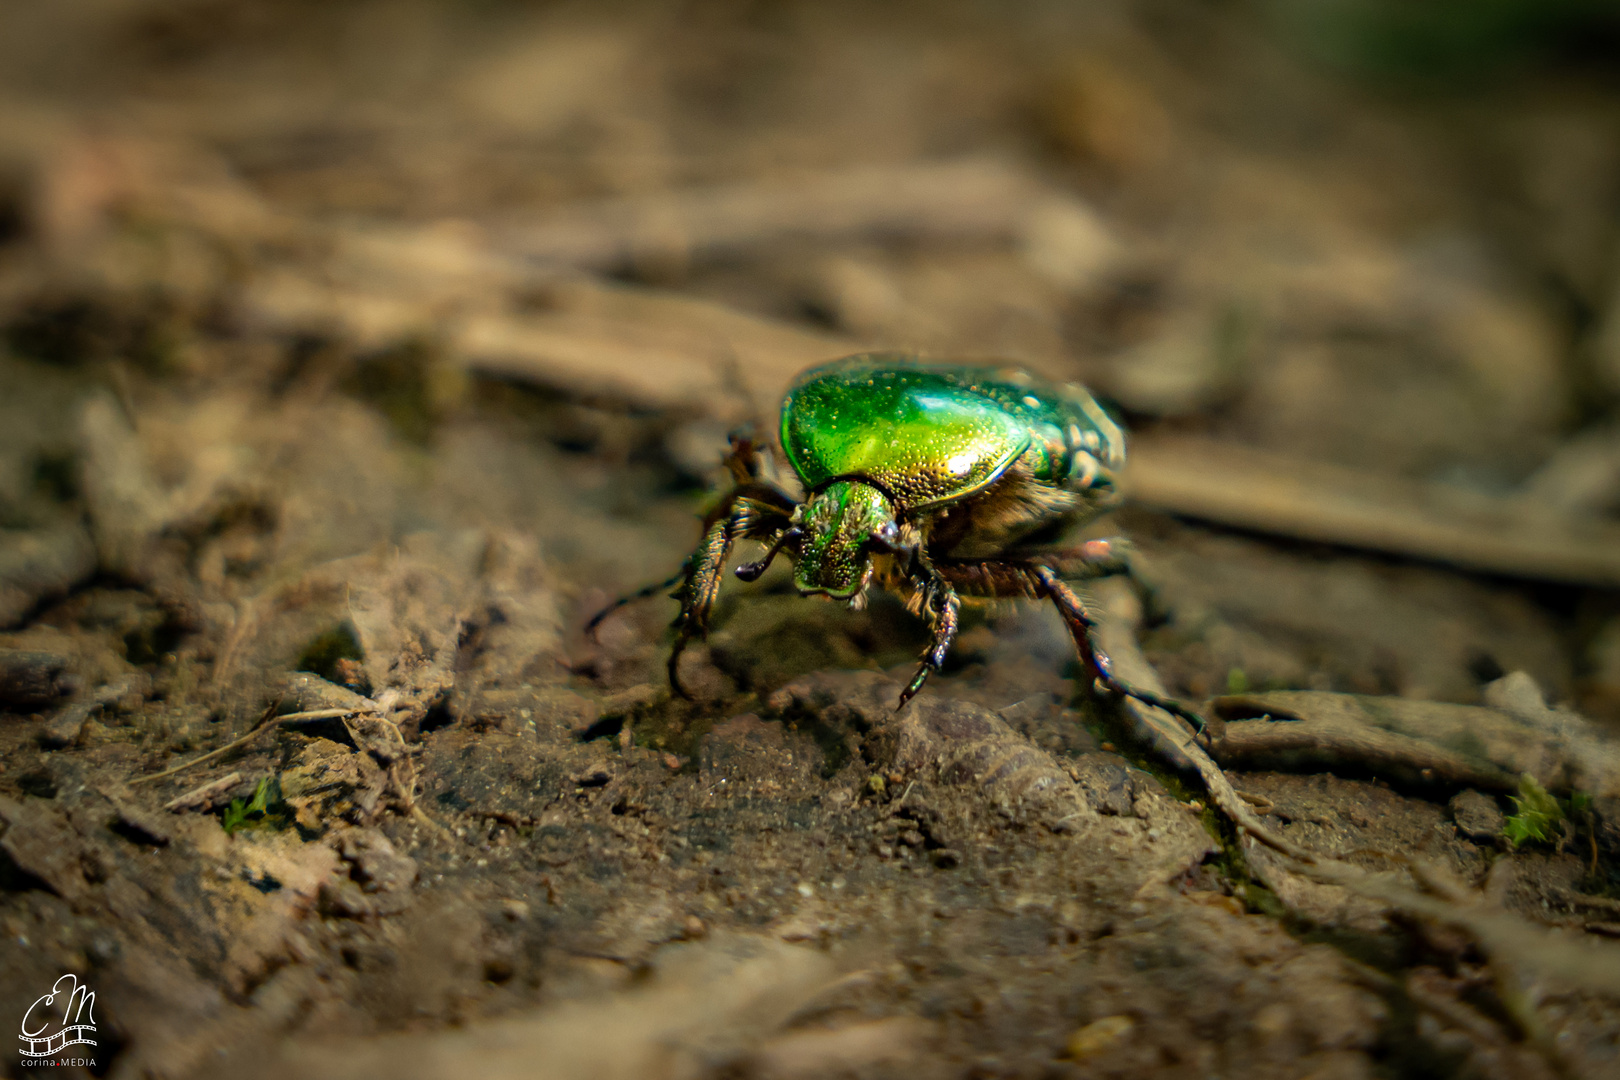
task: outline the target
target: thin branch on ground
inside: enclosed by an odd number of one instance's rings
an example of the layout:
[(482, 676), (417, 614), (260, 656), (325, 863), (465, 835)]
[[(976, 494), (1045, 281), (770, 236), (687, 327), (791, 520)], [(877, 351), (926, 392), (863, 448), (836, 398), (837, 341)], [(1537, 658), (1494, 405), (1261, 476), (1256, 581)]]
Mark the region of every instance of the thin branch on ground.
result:
[(220, 757), (251, 742), (267, 731), (294, 723), (323, 719), (346, 717), (365, 710), (336, 708), (300, 712), (274, 717), (274, 709), (279, 705), (279, 701), (267, 710), (258, 723), (244, 735), (216, 749), (191, 760), (158, 773), (129, 780), (131, 786), (154, 782), (167, 778)]

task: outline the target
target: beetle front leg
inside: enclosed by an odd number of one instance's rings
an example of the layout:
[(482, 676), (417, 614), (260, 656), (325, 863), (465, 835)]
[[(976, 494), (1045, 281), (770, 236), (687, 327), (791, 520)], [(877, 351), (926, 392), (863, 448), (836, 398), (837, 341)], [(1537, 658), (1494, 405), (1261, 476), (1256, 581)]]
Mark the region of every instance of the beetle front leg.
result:
[(706, 636), (712, 607), (718, 594), (723, 572), (733, 543), (734, 515), (729, 514), (712, 522), (707, 529), (702, 541), (688, 561), (683, 582), (673, 595), (681, 601), (681, 609), (673, 623), (677, 635), (667, 662), (668, 679), (672, 688), (679, 696), (687, 698), (691, 696), (681, 684), (677, 669), (679, 658), (692, 638)]
[(1058, 609), (1070, 631), (1084, 666), (1094, 672), (1098, 680), (1114, 691), (1170, 713), (1186, 721), (1200, 734), (1206, 726), (1203, 718), (1180, 703), (1135, 686), (1119, 678), (1114, 674), (1111, 660), (1097, 639), (1097, 621), (1087, 610), (1083, 600), (1050, 567), (1035, 565), (1028, 568), (1041, 593), (1051, 599)]
[(693, 637), (707, 637), (710, 616), (734, 541), (741, 539), (772, 541), (770, 550), (763, 561), (737, 568), (739, 578), (749, 581), (756, 579), (783, 545), (793, 539), (789, 514), (793, 502), (783, 493), (768, 485), (750, 484), (736, 489), (719, 514), (710, 520), (701, 543), (687, 561), (682, 584), (673, 594), (682, 604), (673, 626), (678, 633), (666, 665), (670, 684), (679, 696), (690, 698), (678, 677), (678, 661)]
[(922, 687), (931, 673), (941, 668), (959, 628), (960, 598), (952, 586), (924, 557), (920, 555), (919, 562), (926, 579), (923, 587), (925, 604), (932, 626), (931, 641), (912, 680), (902, 692), (897, 707), (902, 708)]
[(606, 607), (597, 612), (585, 625), (583, 632), (594, 641), (601, 624), (611, 615), (622, 608), (643, 599), (651, 597), (678, 584), (686, 575), (686, 569), (684, 565), (681, 570), (664, 581), (647, 586), (619, 597)]

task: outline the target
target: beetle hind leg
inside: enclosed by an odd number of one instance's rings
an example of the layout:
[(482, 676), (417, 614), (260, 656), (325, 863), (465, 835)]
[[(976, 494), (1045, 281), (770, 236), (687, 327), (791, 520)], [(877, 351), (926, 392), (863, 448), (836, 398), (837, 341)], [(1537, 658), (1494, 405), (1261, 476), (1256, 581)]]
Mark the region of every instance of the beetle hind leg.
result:
[(1162, 695), (1137, 687), (1114, 674), (1112, 661), (1097, 639), (1098, 624), (1078, 594), (1049, 567), (1035, 565), (1028, 568), (1032, 579), (1038, 584), (1040, 593), (1053, 601), (1069, 629), (1084, 666), (1091, 670), (1104, 685), (1118, 693), (1170, 713), (1191, 724), (1196, 732), (1203, 733), (1206, 723), (1200, 715), (1183, 705)]
[[(939, 563), (937, 573), (964, 595), (992, 598), (1050, 599), (1066, 623), (1083, 666), (1111, 690), (1151, 706), (1158, 707), (1190, 723), (1198, 733), (1205, 729), (1205, 721), (1196, 712), (1165, 696), (1140, 688), (1114, 674), (1112, 661), (1097, 637), (1098, 623), (1081, 598), (1051, 566), (1019, 560), (988, 560), (956, 563)], [(1089, 552), (1092, 577), (1131, 572), (1114, 557), (1118, 552), (1097, 547), (1110, 542), (1093, 542), (1074, 552), (1049, 553), (1042, 558), (1056, 560), (1065, 571)], [(919, 686), (927, 671), (920, 671), (913, 685)]]
[(1013, 553), (1039, 562), (1066, 578), (1089, 580), (1115, 576), (1137, 577), (1134, 554), (1129, 541), (1119, 537), (1088, 540), (1073, 547), (1054, 550), (1039, 550), (1026, 553)]
[(1017, 557), (1050, 568), (1062, 579), (1087, 581), (1116, 576), (1126, 577), (1138, 593), (1150, 625), (1169, 619), (1169, 613), (1163, 602), (1160, 589), (1152, 574), (1144, 570), (1143, 561), (1129, 540), (1120, 536), (1090, 540), (1070, 548), (1013, 553)]

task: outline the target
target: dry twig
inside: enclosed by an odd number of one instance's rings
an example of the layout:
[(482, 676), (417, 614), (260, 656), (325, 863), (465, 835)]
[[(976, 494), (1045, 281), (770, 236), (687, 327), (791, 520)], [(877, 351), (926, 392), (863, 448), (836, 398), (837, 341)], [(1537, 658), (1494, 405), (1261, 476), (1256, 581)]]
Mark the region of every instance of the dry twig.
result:
[(1133, 499), (1141, 504), (1225, 524), (1298, 538), (1395, 553), (1518, 577), (1610, 587), (1620, 586), (1620, 527), (1597, 520), (1558, 516), (1541, 504), (1403, 480), (1203, 439), (1150, 437), (1134, 442), (1127, 474)]
[[(1196, 773), (1214, 805), (1234, 823), (1267, 846), (1306, 863), (1316, 860), (1314, 853), (1279, 836), (1264, 825), (1247, 800), (1240, 794), (1182, 721), (1165, 711), (1126, 697), (1121, 706), (1160, 758), (1175, 767)], [(1134, 636), (1141, 617), (1141, 607), (1125, 579), (1113, 579), (1099, 583), (1094, 590), (1100, 601), (1100, 635), (1118, 678), (1159, 695), (1167, 694), (1156, 672), (1142, 654)]]
[(545, 223), (506, 230), (502, 245), (508, 251), (533, 260), (601, 270), (652, 255), (678, 258), (802, 238), (1010, 239), (1023, 225), (1031, 206), (1052, 194), (1031, 175), (990, 158), (881, 167), (863, 167), (807, 176), (796, 181), (673, 191), (571, 207)]
[(198, 766), (248, 744), (265, 732), (281, 726), (321, 719), (347, 717), (359, 711), (355, 709), (324, 709), (288, 714), (275, 718), (275, 723), (271, 722), (275, 706), (273, 705), (255, 726), (242, 736), (216, 749), (191, 760), (158, 773), (129, 780), (130, 786), (158, 781)]
[(1513, 792), (1526, 772), (1552, 792), (1581, 791), (1596, 795), (1620, 794), (1620, 749), (1576, 714), (1543, 709), (1547, 719), (1499, 708), (1313, 691), (1283, 691), (1220, 697), (1211, 702), (1215, 715), (1226, 722), (1211, 752), (1223, 766), (1244, 769), (1279, 768), (1306, 771), (1361, 766), (1392, 780)]
[(228, 791), (241, 781), (242, 773), (234, 771), (226, 775), (186, 792), (165, 804), (163, 809), (174, 812), (205, 804), (214, 796)]

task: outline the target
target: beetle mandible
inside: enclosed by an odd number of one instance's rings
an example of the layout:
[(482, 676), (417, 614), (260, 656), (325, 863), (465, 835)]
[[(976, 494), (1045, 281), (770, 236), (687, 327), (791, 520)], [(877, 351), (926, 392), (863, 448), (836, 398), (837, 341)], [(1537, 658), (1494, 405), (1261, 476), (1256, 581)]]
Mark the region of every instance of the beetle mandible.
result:
[(898, 704), (903, 707), (943, 663), (957, 631), (961, 599), (1050, 599), (1068, 627), (1084, 667), (1115, 692), (1164, 709), (1203, 729), (1195, 711), (1117, 678), (1097, 638), (1097, 622), (1069, 581), (1132, 573), (1128, 548), (1122, 539), (1093, 540), (1071, 547), (1057, 546), (1066, 532), (1118, 504), (1116, 479), (1125, 457), (1125, 434), (1081, 386), (1049, 384), (1008, 366), (926, 366), (894, 353), (854, 355), (805, 371), (782, 401), (780, 446), (805, 495), (798, 499), (773, 479), (761, 450), (749, 438), (734, 436), (726, 462), (737, 483), (707, 518), (703, 539), (674, 579), (623, 598), (590, 620), (589, 632), (619, 606), (677, 583), (676, 640), (667, 664), (671, 686), (683, 695), (676, 664), (689, 640), (705, 635), (732, 546), (741, 539), (766, 544), (764, 557), (734, 570), (742, 581), (756, 581), (779, 553), (792, 559), (796, 590), (861, 606), (872, 583), (897, 593), (931, 624), (931, 640)]

